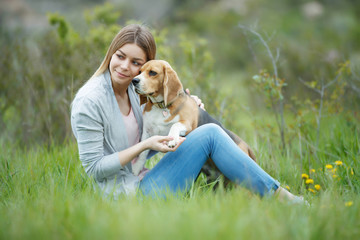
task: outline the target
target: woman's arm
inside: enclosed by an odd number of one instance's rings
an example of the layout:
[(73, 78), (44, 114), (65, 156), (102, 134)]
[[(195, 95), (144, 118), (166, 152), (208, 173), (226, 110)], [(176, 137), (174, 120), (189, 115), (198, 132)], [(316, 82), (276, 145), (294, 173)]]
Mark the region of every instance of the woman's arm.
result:
[(80, 100), (72, 106), (71, 117), (71, 121), (72, 129), (77, 141), (79, 154), (79, 157), (87, 174), (95, 179), (95, 180), (100, 181), (117, 173), (125, 166), (120, 164), (119, 157), (117, 152), (111, 154), (105, 155), (104, 144), (104, 121), (96, 105), (88, 99), (84, 100)]
[(130, 162), (132, 160), (136, 157), (143, 151), (149, 149), (164, 153), (172, 151), (175, 151), (181, 144), (185, 139), (184, 137), (181, 137), (179, 144), (173, 148), (168, 147), (167, 143), (173, 139), (172, 137), (168, 136), (153, 136), (141, 142), (118, 153), (120, 164), (123, 166)]
[(101, 109), (88, 98), (72, 107), (71, 122), (73, 131), (78, 144), (79, 154), (80, 159), (87, 173), (95, 179), (101, 181), (105, 178), (117, 173), (121, 169), (128, 163), (142, 152), (147, 149), (163, 152), (175, 151), (184, 139), (174, 148), (169, 148), (165, 143), (173, 139), (166, 136), (154, 136), (124, 150), (109, 155), (105, 155), (104, 150), (104, 117), (101, 113)]

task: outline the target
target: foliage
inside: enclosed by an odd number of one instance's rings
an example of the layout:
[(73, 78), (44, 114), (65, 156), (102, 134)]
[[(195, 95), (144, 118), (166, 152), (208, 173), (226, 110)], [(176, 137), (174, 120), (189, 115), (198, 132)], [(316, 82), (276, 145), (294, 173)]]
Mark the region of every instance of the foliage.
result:
[[(285, 107), (292, 109), (307, 109), (310, 103), (317, 106), (316, 92), (307, 91), (307, 87), (297, 80), (301, 78), (313, 83), (322, 79), (331, 79), (335, 63), (342, 62), (339, 57), (340, 53), (353, 64), (351, 72), (343, 78), (342, 92), (338, 93), (337, 105), (347, 109), (357, 108), (359, 95), (356, 51), (359, 47), (354, 43), (358, 36), (356, 25), (356, 15), (349, 11), (345, 18), (341, 20), (331, 6), (324, 5), (327, 13), (315, 18), (306, 18), (302, 3), (296, 3), (300, 10), (296, 12), (285, 0), (271, 4), (260, 0), (250, 2), (240, 2), (230, 8), (226, 4), (215, 1), (210, 3), (202, 1), (194, 4), (190, 1), (178, 2), (176, 8), (171, 9), (172, 13), (167, 16), (167, 24), (158, 24), (153, 30), (158, 47), (157, 58), (166, 59), (171, 63), (180, 76), (185, 88), (189, 88), (192, 93), (200, 96), (209, 112), (229, 127), (239, 129), (250, 124), (244, 121), (233, 121), (264, 110), (257, 108), (265, 94), (254, 95), (251, 88), (252, 76), (262, 69), (274, 69), (272, 61), (263, 50), (263, 45), (260, 40), (249, 36), (239, 26), (252, 26), (256, 22), (270, 51), (278, 48), (282, 50), (281, 59), (277, 59), (277, 76), (272, 80), (286, 79), (287, 87), (280, 95)], [(1, 27), (1, 54), (0, 58), (1, 70), (0, 114), (0, 125), (4, 130), (2, 137), (27, 144), (37, 142), (61, 142), (72, 135), (69, 124), (69, 106), (77, 89), (89, 78), (99, 65), (113, 37), (122, 25), (140, 20), (129, 20), (123, 17), (131, 15), (131, 9), (117, 4), (107, 3), (85, 11), (83, 21), (86, 26), (79, 29), (60, 13), (48, 13), (48, 20), (53, 29), (47, 29), (36, 35), (30, 35), (23, 31), (13, 31)], [(288, 136), (281, 136), (280, 141), (290, 141), (294, 132), (290, 132)], [(289, 11), (280, 12), (275, 17), (271, 12), (280, 7)], [(336, 10), (347, 11), (346, 3), (341, 3)], [(329, 29), (326, 19), (334, 23), (333, 33)], [(316, 41), (306, 41), (312, 33)], [(294, 104), (291, 96), (300, 95)], [(317, 49), (318, 55), (308, 49)], [(284, 112), (282, 118), (286, 119), (288, 114)], [(351, 46), (351, 49), (336, 46)], [(284, 133), (286, 125), (280, 127)], [(257, 16), (262, 16), (259, 21), (255, 20)], [(280, 110), (273, 108), (273, 114)], [(263, 121), (264, 126), (271, 124)], [(269, 21), (263, 21), (270, 15)], [(279, 33), (267, 34), (275, 31)], [(332, 111), (337, 108), (333, 105)], [(341, 45), (345, 40), (347, 44)]]
[[(309, 113), (315, 117), (316, 123), (316, 147), (318, 147), (319, 143), (321, 120), (323, 116), (323, 112), (330, 114), (338, 113), (344, 111), (343, 103), (340, 99), (344, 98), (345, 90), (347, 83), (344, 79), (344, 75), (346, 77), (351, 74), (350, 69), (350, 61), (346, 61), (345, 63), (340, 63), (339, 68), (336, 72), (336, 76), (331, 80), (326, 81), (323, 78), (309, 82), (309, 83), (304, 81), (300, 78), (299, 80), (306, 86), (315, 92), (319, 95), (319, 99), (312, 100), (308, 99), (304, 102), (300, 103), (296, 96), (292, 97), (292, 101), (293, 100), (297, 109), (296, 116), (299, 122), (304, 122), (304, 118), (305, 112)], [(301, 132), (301, 126), (300, 129)]]
[[(278, 202), (273, 198), (262, 199), (240, 187), (229, 189), (219, 189), (214, 192), (201, 178), (195, 183), (190, 192), (182, 197), (168, 196), (168, 200), (136, 197), (126, 197), (115, 200), (102, 197), (92, 186), (92, 181), (86, 175), (78, 158), (76, 143), (72, 141), (59, 145), (54, 145), (47, 147), (39, 146), (23, 150), (14, 144), (0, 143), (0, 186), (1, 190), (0, 194), (0, 239), (48, 239), (52, 238), (73, 239), (101, 239), (105, 238), (116, 239), (120, 238), (131, 239), (145, 238), (150, 239), (168, 239), (174, 236), (185, 239), (197, 239), (205, 237), (209, 239), (227, 238), (284, 239), (336, 239), (356, 239), (360, 235), (358, 217), (360, 213), (360, 200), (359, 195), (360, 187), (359, 176), (360, 168), (357, 158), (359, 151), (359, 135), (354, 137), (350, 134), (355, 129), (347, 124), (345, 119), (340, 118), (335, 121), (329, 119), (325, 121), (332, 129), (321, 140), (331, 145), (326, 149), (337, 157), (331, 158), (325, 154), (320, 154), (321, 164), (314, 164), (310, 169), (301, 169), (302, 162), (298, 162), (297, 151), (293, 151), (286, 157), (279, 151), (272, 151), (273, 158), (260, 163), (262, 167), (286, 186), (294, 193), (303, 195), (311, 204), (311, 208), (304, 205), (289, 205)], [(258, 155), (266, 157), (270, 155), (268, 149), (275, 144), (260, 141)], [(303, 154), (310, 158), (310, 149), (303, 147)], [(332, 133), (338, 137), (330, 137)], [(303, 180), (305, 174), (309, 176)]]
[[(112, 5), (108, 3), (104, 5), (96, 7), (92, 10), (85, 11), (85, 17), (89, 29), (82, 35), (74, 30), (73, 26), (60, 13), (49, 13), (48, 18), (55, 31), (46, 31), (43, 36), (37, 37), (31, 41), (26, 41), (24, 36), (18, 36), (17, 40), (10, 42), (10, 38), (1, 37), (7, 47), (3, 47), (4, 56), (9, 56), (9, 58), (2, 58), (3, 68), (11, 71), (2, 72), (3, 78), (9, 81), (1, 81), (4, 91), (1, 97), (3, 102), (1, 106), (2, 110), (1, 123), (6, 126), (5, 136), (10, 140), (15, 139), (23, 143), (40, 142), (49, 143), (54, 142), (60, 142), (72, 135), (69, 119), (69, 110), (70, 104), (78, 88), (93, 74), (106, 52), (108, 46), (121, 26), (117, 23), (120, 16), (119, 11)], [(212, 70), (212, 61), (211, 54), (206, 50), (206, 40), (192, 40), (182, 37), (179, 43), (176, 43), (184, 53), (184, 63), (180, 58), (176, 58), (180, 63), (190, 68), (193, 75), (185, 76), (185, 79), (197, 79), (198, 87), (195, 87), (195, 81), (184, 81), (186, 86), (194, 89), (194, 93), (200, 94), (200, 90), (210, 93), (215, 90), (211, 84)], [(183, 53), (173, 51), (167, 44), (167, 28), (160, 31), (154, 30), (153, 33), (158, 45), (158, 57), (171, 61), (171, 57), (175, 54), (181, 55)], [(20, 44), (30, 42), (21, 49)], [(24, 63), (28, 68), (21, 69)], [(209, 102), (209, 106), (213, 105), (214, 100)], [(21, 74), (9, 74), (16, 71)], [(215, 112), (217, 108), (209, 109)], [(204, 101), (208, 99), (214, 99), (204, 97)], [(14, 98), (19, 95), (23, 98)], [(128, 21), (128, 23), (137, 21)]]
[[(283, 205), (270, 198), (262, 200), (241, 188), (211, 190), (214, 183), (207, 185), (202, 174), (187, 195), (182, 198), (171, 197), (166, 201), (155, 199), (123, 198), (117, 201), (101, 197), (93, 188), (78, 159), (77, 148), (72, 136), (69, 118), (69, 106), (77, 90), (97, 69), (113, 37), (124, 24), (142, 21), (123, 18), (132, 15), (131, 11), (124, 12), (120, 6), (108, 3), (85, 11), (84, 22), (86, 27), (80, 30), (62, 13), (48, 13), (50, 28), (31, 36), (23, 30), (0, 29), (0, 127), (3, 131), (0, 140), (0, 214), (0, 239), (62, 238), (66, 239), (97, 238), (173, 238), (203, 238), (308, 239), (359, 238), (360, 184), (359, 82), (358, 59), (360, 33), (358, 25), (359, 3), (322, 1), (323, 14), (309, 18), (302, 9), (306, 3), (299, 1), (238, 1), (229, 8), (224, 1), (173, 1), (177, 4), (162, 21), (154, 24), (153, 33), (157, 43), (157, 58), (168, 60), (179, 75), (185, 87), (202, 99), (207, 110), (233, 131), (239, 134), (255, 150), (259, 165), (294, 193), (304, 195), (311, 203), (313, 207)], [(269, 118), (270, 114), (278, 114), (278, 108), (268, 107), (283, 100), (284, 134), (287, 148), (285, 152), (279, 146), (282, 141), (277, 118)], [(260, 38), (253, 38), (238, 26), (256, 26), (267, 45), (267, 52)], [(282, 58), (268, 56), (275, 48)], [(148, 163), (151, 168), (158, 160), (158, 156)]]

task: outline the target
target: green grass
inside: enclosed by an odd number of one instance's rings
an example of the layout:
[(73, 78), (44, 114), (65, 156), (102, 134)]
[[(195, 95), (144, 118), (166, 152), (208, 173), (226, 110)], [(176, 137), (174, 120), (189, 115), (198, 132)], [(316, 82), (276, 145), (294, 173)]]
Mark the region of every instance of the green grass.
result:
[[(303, 195), (311, 202), (311, 207), (283, 204), (272, 198), (262, 199), (239, 187), (228, 189), (221, 188), (214, 192), (199, 179), (188, 194), (182, 197), (171, 197), (165, 200), (130, 197), (117, 200), (105, 199), (95, 192), (78, 159), (76, 143), (70, 141), (65, 144), (48, 147), (41, 146), (24, 149), (2, 142), (0, 146), (0, 175), (1, 179), (0, 212), (0, 239), (303, 239), (358, 239), (360, 235), (360, 222), (359, 141), (358, 128), (341, 118), (324, 122), (320, 150), (315, 158), (313, 151), (303, 143), (302, 159), (296, 143), (284, 156), (277, 150), (275, 143), (263, 141), (261, 135), (257, 140), (257, 153), (261, 158), (260, 165), (281, 182), (289, 186), (292, 192)], [(322, 189), (313, 193), (307, 190), (315, 186), (305, 184), (301, 177), (301, 173), (307, 173)], [(326, 164), (333, 164), (338, 177), (334, 178), (332, 171), (325, 168)], [(344, 165), (336, 166), (334, 162), (340, 159)], [(308, 169), (316, 169), (314, 173)], [(310, 160), (311, 167), (307, 166)]]

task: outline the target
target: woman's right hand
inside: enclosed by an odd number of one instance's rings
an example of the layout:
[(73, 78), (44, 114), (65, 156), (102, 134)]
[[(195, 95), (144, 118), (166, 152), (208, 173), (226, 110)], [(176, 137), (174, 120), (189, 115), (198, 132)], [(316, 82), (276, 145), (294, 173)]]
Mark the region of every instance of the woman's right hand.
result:
[(183, 137), (179, 137), (179, 142), (175, 147), (171, 148), (168, 146), (168, 142), (174, 139), (170, 136), (153, 136), (147, 139), (146, 138), (148, 148), (153, 150), (165, 153), (168, 152), (174, 152), (183, 142), (187, 138)]

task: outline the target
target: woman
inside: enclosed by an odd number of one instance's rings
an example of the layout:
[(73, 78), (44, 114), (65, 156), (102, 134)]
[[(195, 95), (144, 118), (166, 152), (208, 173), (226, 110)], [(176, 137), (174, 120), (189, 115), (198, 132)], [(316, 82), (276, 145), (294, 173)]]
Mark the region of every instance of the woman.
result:
[[(125, 27), (116, 35), (111, 44), (102, 63), (91, 79), (78, 91), (72, 104), (71, 117), (72, 130), (77, 140), (80, 158), (88, 175), (92, 177), (104, 193), (116, 197), (122, 193), (131, 194), (139, 190), (144, 194), (153, 196), (162, 194), (165, 189), (173, 193), (188, 190), (191, 184), (196, 178), (207, 159), (211, 157), (221, 172), (229, 179), (246, 187), (261, 196), (276, 194), (279, 200), (287, 200), (295, 202), (303, 202), (302, 198), (293, 195), (280, 186), (278, 182), (271, 177), (238, 148), (223, 130), (216, 125), (208, 124), (195, 129), (174, 148), (169, 148), (166, 143), (172, 139), (167, 136), (155, 136), (140, 142), (142, 130), (142, 113), (138, 97), (134, 91), (132, 83), (133, 76), (137, 76), (142, 65), (151, 59), (155, 59), (156, 49), (154, 38), (148, 29), (144, 26), (133, 24)], [(131, 162), (145, 149), (166, 153), (156, 166), (147, 172), (145, 171), (139, 176), (133, 176), (131, 169)]]

